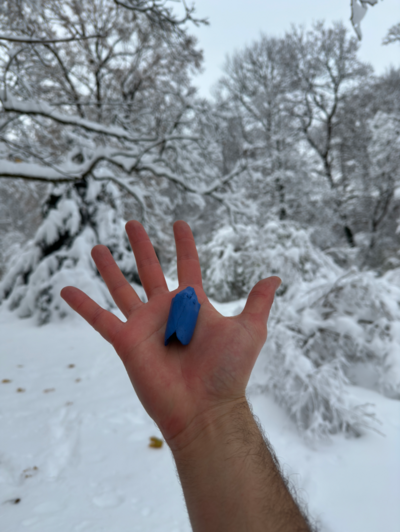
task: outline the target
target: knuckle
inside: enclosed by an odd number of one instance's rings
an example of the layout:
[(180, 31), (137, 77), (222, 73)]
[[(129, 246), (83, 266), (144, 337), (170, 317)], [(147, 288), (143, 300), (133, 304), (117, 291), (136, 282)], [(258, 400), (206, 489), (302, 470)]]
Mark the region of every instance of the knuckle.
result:
[(98, 307), (94, 312), (91, 319), (91, 324), (95, 330), (98, 330), (99, 325), (102, 318), (103, 318), (105, 310), (100, 307)]
[(118, 353), (122, 352), (121, 351), (120, 347), (121, 345), (121, 336), (122, 328), (120, 327), (116, 327), (111, 331), (110, 336), (110, 342), (111, 344), (117, 352)]
[(155, 257), (148, 257), (144, 258), (141, 258), (137, 263), (138, 268), (142, 268), (141, 269), (150, 267), (158, 265), (158, 259)]
[(110, 291), (114, 297), (114, 295), (118, 295), (121, 292), (125, 292), (123, 291), (127, 288), (126, 283), (121, 281), (121, 282), (116, 283), (111, 289)]
[(197, 263), (198, 263), (198, 259), (197, 255), (194, 255), (194, 253), (188, 252), (183, 252), (185, 253), (180, 253), (178, 259), (180, 261), (194, 261)]

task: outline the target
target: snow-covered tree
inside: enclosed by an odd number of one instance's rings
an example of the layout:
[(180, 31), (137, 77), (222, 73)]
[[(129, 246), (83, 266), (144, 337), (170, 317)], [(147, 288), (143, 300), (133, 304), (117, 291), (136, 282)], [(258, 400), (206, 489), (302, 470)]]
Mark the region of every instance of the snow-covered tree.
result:
[(366, 260), (375, 252), (380, 227), (385, 219), (389, 214), (393, 206), (393, 202), (396, 192), (400, 187), (400, 112), (396, 115), (389, 115), (382, 112), (378, 112), (369, 124), (371, 132), (371, 140), (368, 147), (369, 159), (371, 163), (370, 170), (370, 179), (369, 184), (372, 189), (369, 194), (376, 198), (372, 215), (370, 219), (369, 242)]
[[(396, 219), (398, 215), (399, 203), (395, 193), (400, 153), (397, 147), (397, 137), (395, 124), (400, 111), (400, 72), (394, 68), (381, 76), (373, 76), (367, 83), (355, 86), (347, 95), (343, 106), (337, 117), (337, 124), (334, 134), (333, 150), (336, 163), (336, 170), (340, 176), (346, 212), (354, 234), (358, 252), (358, 263), (364, 267), (371, 267), (382, 272), (395, 260), (400, 241), (396, 231)], [(384, 124), (383, 116), (388, 123)]]
[[(122, 221), (126, 208), (146, 225), (159, 248), (168, 248), (171, 238), (166, 235), (176, 207), (183, 203), (199, 203), (199, 197), (206, 196), (221, 201), (217, 193), (231, 176), (221, 177), (220, 169), (211, 156), (207, 160), (208, 143), (200, 138), (194, 111), (197, 105), (190, 77), (200, 66), (202, 57), (185, 25), (190, 20), (197, 22), (189, 8), (181, 20), (166, 3), (137, 0), (121, 1), (103, 0), (67, 0), (61, 4), (55, 0), (42, 0), (35, 3), (7, 1), (0, 10), (1, 69), (3, 74), (0, 89), (1, 108), (0, 177), (51, 183), (43, 211), (45, 219), (23, 261), (16, 261), (2, 284), (2, 299), (9, 298), (12, 307), (21, 306), (22, 316), (46, 306), (46, 298), (40, 299), (34, 275), (38, 268), (53, 279), (64, 263), (56, 260), (55, 250), (72, 252), (70, 264), (75, 264), (76, 254), (73, 248), (82, 235), (88, 248), (102, 241), (100, 224), (103, 219), (114, 220), (113, 234), (119, 231), (120, 244), (115, 249), (126, 249)], [(52, 255), (52, 267), (41, 265), (48, 255)], [(101, 197), (101, 209), (93, 206), (94, 197)], [(117, 189), (125, 201), (117, 201)]]
[(350, 246), (354, 246), (353, 232), (347, 219), (347, 214), (344, 208), (344, 190), (340, 173), (337, 169), (334, 153), (334, 144), (335, 130), (338, 125), (338, 116), (346, 100), (347, 95), (354, 86), (365, 82), (372, 73), (371, 68), (357, 59), (358, 44), (356, 39), (350, 36), (342, 23), (336, 23), (328, 29), (322, 22), (317, 22), (310, 31), (296, 29), (285, 36), (288, 46), (288, 56), (291, 66), (294, 92), (292, 112), (309, 146), (319, 158), (321, 165), (321, 173), (327, 180), (332, 192), (332, 199), (336, 205), (336, 210), (343, 227), (344, 234)]
[(39, 325), (56, 318), (62, 318), (72, 312), (59, 296), (60, 290), (67, 284), (73, 283), (89, 293), (106, 308), (111, 308), (113, 304), (105, 285), (100, 282), (96, 268), (90, 254), (91, 248), (99, 242), (108, 246), (124, 274), (132, 282), (139, 282), (134, 260), (127, 237), (123, 238), (124, 232), (124, 224), (120, 214), (121, 210), (119, 192), (113, 183), (105, 183), (89, 180), (78, 183), (73, 186), (62, 184), (52, 189), (43, 206), (43, 221), (32, 240), (14, 256), (9, 268), (0, 285), (0, 300), (6, 299), (11, 310), (17, 309), (18, 316), (22, 318), (35, 315)]
[[(265, 217), (265, 212), (276, 215), (283, 219), (293, 219), (318, 228), (318, 240), (326, 249), (335, 243), (355, 247), (353, 221), (347, 206), (348, 198), (352, 193), (338, 143), (345, 148), (345, 122), (351, 119), (348, 101), (355, 103), (353, 92), (358, 88), (370, 87), (372, 70), (357, 59), (358, 43), (339, 22), (328, 27), (319, 21), (309, 30), (294, 27), (281, 40), (264, 36), (227, 59), (225, 73), (218, 85), (216, 113), (220, 122), (222, 148), (226, 167), (233, 166), (238, 158), (243, 157), (248, 161), (248, 171), (235, 181), (244, 185), (246, 196), (256, 205), (259, 217)], [(356, 140), (363, 134), (360, 127)]]
[(249, 163), (249, 171), (244, 177), (247, 197), (258, 206), (260, 212), (267, 210), (272, 214), (277, 214), (281, 219), (285, 219), (295, 207), (296, 187), (298, 183), (301, 156), (298, 147), (298, 133), (289, 111), (289, 102), (291, 90), (290, 79), (285, 63), (285, 44), (282, 39), (270, 38), (264, 35), (259, 40), (228, 57), (224, 69), (224, 75), (219, 82), (217, 113), (220, 119), (222, 133), (221, 138), (225, 166), (231, 169), (239, 158), (244, 156)]

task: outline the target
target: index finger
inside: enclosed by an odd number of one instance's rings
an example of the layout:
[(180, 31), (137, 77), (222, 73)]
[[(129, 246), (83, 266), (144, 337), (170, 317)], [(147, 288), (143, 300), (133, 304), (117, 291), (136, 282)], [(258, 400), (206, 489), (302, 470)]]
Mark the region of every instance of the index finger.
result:
[(178, 278), (180, 285), (187, 285), (189, 286), (198, 285), (202, 286), (202, 278), (200, 265), (197, 250), (192, 232), (188, 224), (183, 221), (177, 221), (174, 225), (174, 233), (176, 245)]
[(123, 322), (112, 313), (102, 308), (83, 292), (77, 288), (69, 286), (61, 289), (61, 297), (67, 302), (69, 306), (79, 314), (98, 332), (110, 343), (113, 344), (114, 340), (118, 337), (123, 326)]

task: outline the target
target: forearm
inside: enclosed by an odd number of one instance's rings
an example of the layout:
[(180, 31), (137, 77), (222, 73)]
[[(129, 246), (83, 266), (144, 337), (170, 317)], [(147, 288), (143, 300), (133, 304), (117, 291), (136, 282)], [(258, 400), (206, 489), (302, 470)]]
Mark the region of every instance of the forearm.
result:
[(184, 446), (180, 448), (180, 441), (174, 441), (171, 446), (180, 478), (191, 522), (194, 532), (291, 531), (310, 531), (309, 527), (289, 493), (265, 441), (254, 419), (247, 402), (243, 399), (207, 414), (203, 419), (197, 421), (197, 426), (190, 427), (194, 437), (185, 435), (186, 441)]

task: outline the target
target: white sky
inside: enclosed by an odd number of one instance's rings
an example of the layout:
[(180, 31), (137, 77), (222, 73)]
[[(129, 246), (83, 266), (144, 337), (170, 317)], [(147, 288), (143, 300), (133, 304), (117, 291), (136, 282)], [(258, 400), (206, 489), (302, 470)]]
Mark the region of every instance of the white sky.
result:
[[(329, 22), (341, 20), (353, 31), (350, 21), (350, 0), (195, 0), (196, 13), (199, 18), (208, 18), (211, 25), (198, 28), (191, 27), (191, 33), (197, 36), (200, 46), (204, 51), (204, 71), (195, 81), (202, 96), (209, 96), (211, 88), (222, 74), (221, 68), (227, 54), (231, 54), (234, 50), (239, 50), (259, 37), (260, 32), (273, 36), (282, 36), (290, 27), (292, 23), (310, 26), (313, 21), (323, 19)], [(400, 0), (381, 0), (377, 5), (369, 8), (367, 14), (361, 24), (363, 35), (359, 56), (362, 60), (372, 63), (377, 73), (382, 73), (391, 65), (400, 66), (400, 45), (396, 43), (386, 46), (380, 44), (389, 27), (400, 21)]]

